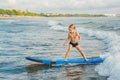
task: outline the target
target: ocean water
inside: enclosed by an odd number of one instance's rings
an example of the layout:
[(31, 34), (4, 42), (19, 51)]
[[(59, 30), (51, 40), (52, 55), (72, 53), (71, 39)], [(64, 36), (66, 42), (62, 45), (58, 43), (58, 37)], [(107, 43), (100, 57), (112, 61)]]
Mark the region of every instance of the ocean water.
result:
[[(120, 67), (119, 69), (120, 63), (120, 32), (120, 18), (82, 18), (72, 17), (70, 18), (50, 18), (28, 19), (1, 19), (0, 22), (0, 80), (120, 80), (119, 76), (120, 74)], [(98, 56), (106, 58), (104, 62), (98, 65), (83, 65), (61, 66), (51, 66), (40, 64), (26, 60), (25, 57), (31, 56), (44, 57), (44, 58), (57, 59), (64, 58), (67, 48), (68, 44), (65, 45), (67, 46), (63, 46), (63, 44), (67, 36), (68, 32), (68, 26), (71, 24), (75, 24), (76, 27), (82, 38), (82, 39), (79, 44), (84, 51), (87, 57), (94, 57)], [(69, 58), (80, 58), (82, 57), (78, 51), (74, 48), (73, 48)]]

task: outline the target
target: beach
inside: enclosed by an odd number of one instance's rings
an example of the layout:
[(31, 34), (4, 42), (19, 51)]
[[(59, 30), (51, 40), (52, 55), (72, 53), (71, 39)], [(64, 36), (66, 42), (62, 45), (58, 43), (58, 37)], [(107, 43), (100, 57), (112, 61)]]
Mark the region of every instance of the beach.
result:
[[(115, 80), (119, 80), (119, 76), (118, 78), (117, 75), (114, 75), (114, 72), (118, 72), (116, 73), (119, 74), (119, 61), (119, 47), (120, 35), (119, 31), (120, 31), (119, 23), (120, 19), (118, 18), (107, 18), (103, 17), (99, 18), (79, 17), (56, 17), (58, 18), (46, 17), (43, 18), (39, 17), (34, 18), (30, 17), (26, 18), (27, 17), (20, 18), (16, 17), (14, 18), (1, 18), (0, 21), (0, 36), (1, 34), (0, 43), (0, 80), (53, 80), (108, 80), (106, 79), (111, 80), (111, 79)], [(78, 31), (82, 37), (82, 39), (79, 43), (81, 47), (85, 53), (87, 57), (105, 57), (106, 59), (103, 63), (96, 65), (80, 65), (58, 66), (53, 66), (45, 65), (30, 61), (26, 60), (25, 57), (31, 56), (35, 57), (39, 57), (52, 59), (56, 60), (57, 59), (63, 59), (68, 46), (69, 45), (63, 46), (63, 42), (64, 42), (67, 36), (68, 32), (68, 27), (71, 23), (76, 25), (77, 31)], [(74, 48), (73, 48), (69, 58), (82, 58), (81, 54)]]
[(42, 16), (10, 16), (6, 15), (8, 16), (0, 16), (0, 19), (20, 19), (25, 18), (29, 19), (38, 18), (45, 18)]

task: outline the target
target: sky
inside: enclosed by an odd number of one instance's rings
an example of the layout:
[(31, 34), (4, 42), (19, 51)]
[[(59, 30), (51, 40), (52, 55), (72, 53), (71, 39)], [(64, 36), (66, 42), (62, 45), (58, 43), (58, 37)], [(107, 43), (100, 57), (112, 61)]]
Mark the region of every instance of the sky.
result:
[(0, 8), (5, 9), (15, 9), (19, 10), (28, 11), (39, 13), (74, 13), (72, 14), (77, 13), (83, 14), (81, 13), (90, 14), (120, 14), (120, 0), (0, 0)]

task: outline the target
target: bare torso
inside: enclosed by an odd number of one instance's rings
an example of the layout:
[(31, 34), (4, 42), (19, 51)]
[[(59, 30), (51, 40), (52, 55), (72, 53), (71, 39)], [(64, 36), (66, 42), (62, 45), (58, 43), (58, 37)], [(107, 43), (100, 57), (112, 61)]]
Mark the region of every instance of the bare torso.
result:
[(69, 34), (70, 42), (75, 43), (79, 42), (80, 38), (80, 35), (76, 32), (70, 32)]

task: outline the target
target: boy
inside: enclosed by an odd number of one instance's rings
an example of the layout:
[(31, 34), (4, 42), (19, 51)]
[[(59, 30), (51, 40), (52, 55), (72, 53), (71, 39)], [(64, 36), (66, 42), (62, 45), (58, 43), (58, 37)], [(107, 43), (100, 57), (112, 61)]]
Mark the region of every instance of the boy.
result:
[(69, 44), (68, 49), (66, 53), (64, 61), (68, 61), (67, 60), (70, 54), (72, 47), (75, 47), (81, 54), (86, 61), (87, 61), (87, 59), (84, 53), (81, 48), (78, 44), (78, 42), (79, 42), (81, 38), (79, 34), (76, 30), (75, 26), (72, 24), (69, 26), (69, 31), (68, 36), (65, 41), (63, 45), (64, 45), (69, 41), (70, 41)]

